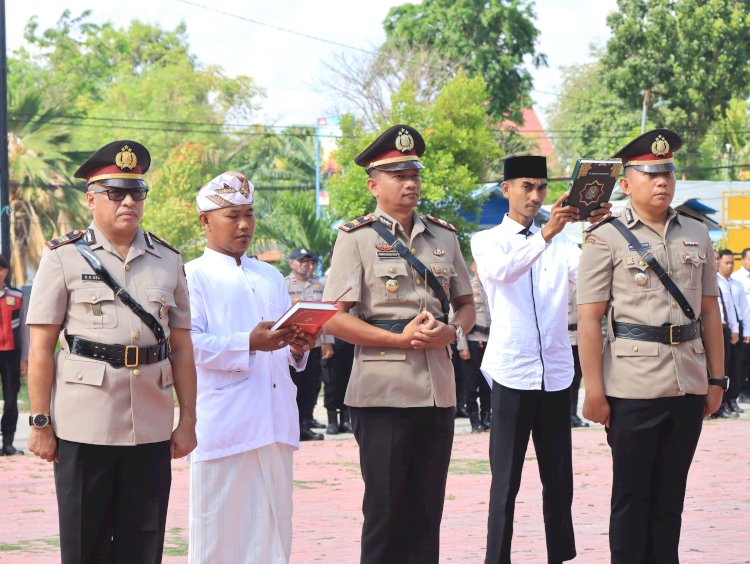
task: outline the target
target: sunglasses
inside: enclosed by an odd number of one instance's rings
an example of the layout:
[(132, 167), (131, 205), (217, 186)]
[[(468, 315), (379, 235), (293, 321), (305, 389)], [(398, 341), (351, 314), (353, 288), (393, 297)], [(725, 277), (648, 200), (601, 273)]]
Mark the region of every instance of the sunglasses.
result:
[(129, 194), (134, 201), (142, 201), (146, 199), (149, 188), (133, 189), (123, 189), (115, 188), (113, 189), (104, 189), (92, 190), (89, 192), (96, 194), (105, 193), (110, 201), (123, 201)]

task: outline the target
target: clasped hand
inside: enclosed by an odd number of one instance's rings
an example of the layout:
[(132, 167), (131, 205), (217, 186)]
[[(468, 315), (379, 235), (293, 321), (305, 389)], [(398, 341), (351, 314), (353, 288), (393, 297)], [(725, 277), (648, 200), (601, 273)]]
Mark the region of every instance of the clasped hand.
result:
[(424, 311), (418, 314), (405, 328), (402, 334), (410, 349), (440, 348), (452, 344), (455, 340), (455, 332), (454, 328), (438, 320), (430, 312)]

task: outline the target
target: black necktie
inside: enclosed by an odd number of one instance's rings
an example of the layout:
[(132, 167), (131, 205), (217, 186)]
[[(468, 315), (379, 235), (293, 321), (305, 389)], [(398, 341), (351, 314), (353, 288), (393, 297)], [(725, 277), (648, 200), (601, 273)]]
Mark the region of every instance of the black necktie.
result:
[(528, 228), (523, 228), (523, 229), (519, 231), (519, 234), (523, 235), (527, 238), (531, 236), (532, 234), (531, 230)]

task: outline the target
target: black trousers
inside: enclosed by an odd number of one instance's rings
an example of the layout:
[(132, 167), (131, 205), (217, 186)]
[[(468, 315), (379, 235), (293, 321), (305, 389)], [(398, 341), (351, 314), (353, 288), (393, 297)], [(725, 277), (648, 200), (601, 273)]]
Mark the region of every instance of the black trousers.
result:
[[(477, 413), (480, 408), (482, 414), (486, 413), (491, 411), (491, 390), (485, 378), (480, 369), (486, 345), (486, 341), (476, 341), (468, 340), (470, 356), (469, 360), (462, 361), (465, 389), (466, 410), (470, 414)], [(478, 399), (481, 407), (478, 406)]]
[(11, 351), (0, 351), (0, 375), (2, 378), (2, 391), (4, 400), (3, 413), (0, 423), (0, 430), (3, 436), (3, 445), (12, 445), (16, 430), (19, 413), (17, 403), (17, 399), (20, 388), (20, 350), (13, 350)]
[(424, 407), (420, 408), (391, 408), (385, 407), (363, 408), (350, 407), (351, 421), (355, 438), (359, 446), (361, 470), (365, 486), (362, 509), (364, 517), (361, 542), (361, 562), (365, 564), (437, 564), (439, 560), (439, 536), (454, 429), (455, 408)]
[(609, 536), (612, 564), (675, 564), (679, 562), (678, 549), (685, 492), (688, 473), (702, 428), (704, 396), (687, 395), (680, 397), (661, 398), (648, 400), (608, 398), (611, 408), (610, 426), (606, 434), (613, 456), (613, 479)]
[(582, 371), (581, 369), (577, 345), (572, 345), (572, 351), (574, 363), (574, 374), (570, 389), (570, 398), (571, 402), (570, 411), (570, 415), (573, 416), (577, 415), (580, 384), (582, 377)]
[(327, 361), (328, 375), (329, 382), (326, 383), (324, 394), (324, 405), (327, 410), (340, 410), (344, 411), (347, 409), (344, 403), (344, 399), (351, 373), (354, 357), (354, 345), (340, 339), (336, 338), (334, 344), (334, 356)]
[(574, 559), (576, 553), (571, 510), (573, 496), (572, 453), (570, 421), (570, 394), (568, 389), (552, 392), (537, 390), (516, 390), (493, 382), (492, 397), (492, 419), (490, 441), (490, 461), (492, 473), (489, 510), (486, 564), (507, 564), (511, 562), (511, 546), (516, 495), (519, 490), (525, 455), (530, 434), (534, 442), (543, 490), (543, 509), (548, 559), (551, 563)]
[(747, 368), (745, 365), (746, 355), (746, 344), (741, 341), (731, 346), (731, 355), (730, 368), (727, 374), (730, 379), (729, 389), (725, 393), (723, 398), (736, 400), (741, 392), (742, 380)]
[(171, 479), (170, 441), (133, 446), (111, 446), (76, 443), (59, 439), (58, 462), (54, 464), (54, 470), (58, 507), (62, 564), (148, 564), (161, 563)]
[(297, 388), (297, 394), (296, 398), (299, 414), (300, 422), (313, 419), (313, 411), (317, 401), (321, 386), (321, 347), (315, 347), (310, 350), (305, 370), (298, 372), (290, 366), (290, 374), (293, 382)]

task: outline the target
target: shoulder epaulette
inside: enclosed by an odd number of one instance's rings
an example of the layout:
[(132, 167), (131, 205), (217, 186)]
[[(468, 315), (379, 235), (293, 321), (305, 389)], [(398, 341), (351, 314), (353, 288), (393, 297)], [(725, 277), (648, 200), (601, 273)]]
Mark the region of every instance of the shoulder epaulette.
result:
[(76, 229), (65, 234), (57, 238), (49, 240), (44, 244), (51, 250), (55, 249), (61, 246), (75, 241), (79, 239), (84, 235), (84, 230)]
[(689, 218), (704, 224), (705, 222), (704, 220), (691, 214), (686, 212), (687, 211), (679, 210), (674, 210), (680, 215)]
[(593, 224), (583, 230), (587, 234), (592, 232), (601, 226), (610, 222), (614, 219), (615, 219), (615, 216), (611, 216), (606, 219)]
[(441, 219), (435, 217), (429, 214), (425, 214), (422, 218), (427, 220), (453, 232), (458, 232), (457, 228), (451, 224)]
[(176, 248), (163, 239), (157, 236), (152, 232), (148, 232), (148, 235), (154, 240), (158, 242), (169, 249), (178, 254), (180, 254), (180, 251)]
[(361, 216), (349, 222), (343, 224), (339, 226), (339, 229), (345, 232), (350, 232), (355, 230), (365, 225), (367, 225), (375, 221), (376, 219), (375, 215), (369, 214), (370, 215)]

